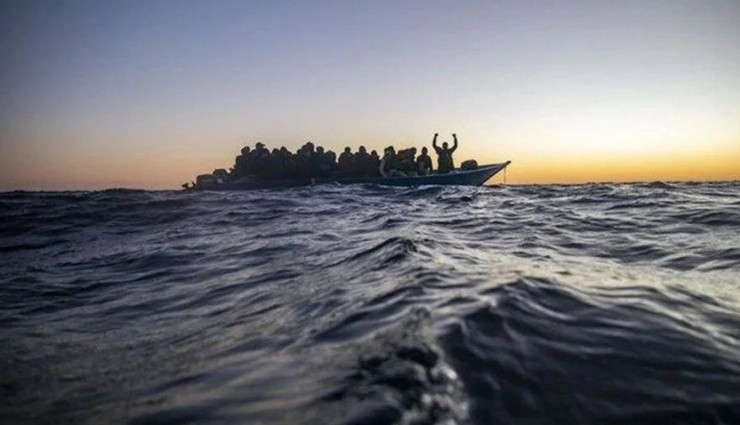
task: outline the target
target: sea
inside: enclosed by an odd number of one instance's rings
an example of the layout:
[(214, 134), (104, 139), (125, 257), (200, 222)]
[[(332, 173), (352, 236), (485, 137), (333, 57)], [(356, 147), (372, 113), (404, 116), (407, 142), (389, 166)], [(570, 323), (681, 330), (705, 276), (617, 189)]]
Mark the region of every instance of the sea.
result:
[(6, 192), (0, 194), (0, 423), (9, 424), (740, 424), (740, 183), (656, 183), (400, 188), (332, 185), (238, 192), (211, 192), (112, 190), (88, 192)]

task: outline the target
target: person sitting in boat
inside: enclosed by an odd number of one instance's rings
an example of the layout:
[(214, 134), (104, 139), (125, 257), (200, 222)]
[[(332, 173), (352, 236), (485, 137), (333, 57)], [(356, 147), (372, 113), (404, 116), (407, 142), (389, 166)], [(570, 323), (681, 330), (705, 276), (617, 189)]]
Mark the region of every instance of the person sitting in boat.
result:
[(412, 176), (417, 175), (417, 170), (415, 161), (416, 153), (416, 148), (411, 148), (405, 149), (398, 152), (397, 157), (398, 157), (399, 169), (401, 171), (407, 176)]
[(246, 146), (241, 149), (241, 154), (236, 157), (235, 162), (233, 169), (234, 169), (233, 175), (237, 177), (245, 176), (249, 174), (248, 164), (248, 160), (250, 155), (250, 146)]
[(432, 144), (434, 149), (438, 156), (438, 171), (440, 174), (444, 174), (448, 173), (452, 170), (454, 170), (454, 164), (453, 160), (452, 155), (458, 146), (458, 142), (456, 134), (452, 134), (454, 141), (453, 147), (449, 149), (447, 141), (443, 143), (441, 149), (437, 144), (437, 138), (439, 134), (435, 133)]
[(332, 151), (330, 155), (328, 152), (324, 152), (324, 147), (318, 146), (314, 155), (312, 159), (314, 175), (314, 177), (326, 178), (331, 177), (334, 167), (334, 157)]
[(294, 157), (295, 169), (295, 176), (299, 178), (310, 178), (312, 173), (311, 172), (311, 152), (306, 144), (299, 149)]
[(416, 161), (417, 169), (419, 175), (429, 175), (432, 171), (432, 160), (428, 154), (428, 147), (422, 147), (421, 154), (417, 157)]
[(278, 179), (282, 178), (283, 171), (279, 156), (279, 149), (273, 148), (272, 150), (267, 157), (266, 164), (265, 178), (272, 180)]
[(372, 150), (370, 154), (369, 160), (368, 171), (368, 176), (373, 177), (380, 177), (379, 170), (380, 158), (376, 150)]
[(260, 142), (255, 144), (255, 149), (251, 153), (250, 158), (252, 158), (252, 161), (250, 165), (250, 168), (254, 174), (261, 178), (267, 178), (269, 173), (270, 159), (270, 153), (268, 149), (266, 149), (264, 144)]
[(292, 177), (295, 167), (294, 163), (293, 156), (287, 149), (286, 147), (282, 146), (279, 151), (278, 156), (279, 160), (278, 162), (281, 169), (281, 173), (278, 173), (280, 179), (288, 179)]
[(372, 175), (371, 168), (370, 160), (370, 156), (367, 152), (365, 146), (360, 146), (357, 153), (353, 155), (352, 168), (352, 175), (356, 177), (368, 177)]
[(386, 147), (384, 150), (384, 155), (381, 159), (379, 163), (379, 174), (383, 177), (389, 177), (390, 172), (393, 164), (395, 155), (393, 147)]
[(404, 177), (407, 175), (399, 169), (399, 159), (397, 155), (393, 146), (390, 146), (385, 149), (383, 158), (380, 160), (379, 167), (379, 172), (382, 177)]
[(337, 164), (337, 156), (335, 152), (331, 150), (327, 150), (325, 154), (326, 160), (327, 161), (330, 167), (329, 176), (335, 175), (336, 174), (338, 165)]
[(350, 147), (345, 147), (344, 151), (340, 155), (338, 159), (338, 172), (340, 176), (347, 177), (353, 175), (353, 155)]

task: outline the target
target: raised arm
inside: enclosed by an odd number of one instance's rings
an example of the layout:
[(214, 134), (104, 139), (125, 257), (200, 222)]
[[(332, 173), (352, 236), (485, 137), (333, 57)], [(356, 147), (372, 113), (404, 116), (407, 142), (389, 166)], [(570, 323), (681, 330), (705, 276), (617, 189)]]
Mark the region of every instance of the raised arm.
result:
[(457, 149), (458, 145), (458, 141), (455, 133), (452, 134), (453, 138), (453, 147), (451, 148), (451, 152), (453, 152)]
[(440, 152), (440, 148), (437, 144), (437, 141), (438, 133), (435, 133), (433, 138), (432, 145), (433, 148), (438, 155)]

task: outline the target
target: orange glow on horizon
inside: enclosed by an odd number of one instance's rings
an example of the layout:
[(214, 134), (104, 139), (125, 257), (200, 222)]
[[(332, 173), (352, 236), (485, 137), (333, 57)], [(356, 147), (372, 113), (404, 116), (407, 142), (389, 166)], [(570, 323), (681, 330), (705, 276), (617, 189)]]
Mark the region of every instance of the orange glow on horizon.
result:
[[(35, 162), (19, 161), (4, 165), (0, 179), (0, 190), (97, 190), (111, 188), (179, 189), (181, 184), (194, 180), (196, 175), (209, 172), (217, 168), (230, 168), (239, 149), (233, 146), (226, 148), (214, 146), (179, 150), (148, 155), (122, 153), (118, 155), (87, 155), (80, 157), (58, 157), (54, 160), (43, 160)], [(740, 180), (740, 148), (721, 153), (657, 155), (598, 155), (568, 156), (528, 155), (520, 153), (508, 156), (504, 153), (494, 155), (487, 151), (475, 156), (475, 145), (470, 145), (456, 153), (456, 162), (475, 157), (480, 164), (511, 160), (512, 164), (506, 172), (507, 184), (528, 184), (649, 181), (723, 181)], [(500, 184), (504, 181), (502, 172), (487, 183)], [(338, 144), (327, 144), (327, 148), (339, 151)], [(381, 146), (367, 145), (368, 149), (382, 150)]]
[[(513, 162), (507, 171), (507, 184), (536, 184), (559, 183), (570, 184), (600, 182), (672, 181), (740, 181), (740, 154), (730, 155), (708, 155), (685, 157), (677, 156), (630, 158), (619, 157), (611, 158), (592, 158), (585, 160), (534, 161), (517, 163)], [(489, 183), (501, 183), (503, 178), (496, 175)]]

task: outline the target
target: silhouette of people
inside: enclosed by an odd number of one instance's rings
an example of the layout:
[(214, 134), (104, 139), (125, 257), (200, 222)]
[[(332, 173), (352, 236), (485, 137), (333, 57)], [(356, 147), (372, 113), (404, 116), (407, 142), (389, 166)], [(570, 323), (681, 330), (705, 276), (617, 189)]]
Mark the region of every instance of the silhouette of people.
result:
[(412, 147), (407, 149), (401, 150), (397, 153), (398, 169), (408, 176), (417, 175), (417, 168), (415, 163), (416, 149)]
[(401, 160), (400, 155), (397, 154), (393, 146), (390, 146), (385, 149), (383, 158), (380, 161), (379, 168), (379, 172), (382, 177), (405, 177), (406, 175), (401, 168)]
[(437, 138), (439, 134), (435, 133), (432, 144), (433, 147), (438, 156), (438, 173), (443, 174), (449, 173), (452, 170), (454, 170), (454, 164), (453, 160), (452, 155), (458, 146), (458, 141), (455, 133), (452, 134), (454, 140), (454, 144), (452, 148), (449, 148), (448, 142), (443, 143), (441, 149), (437, 144)]
[(352, 168), (352, 175), (359, 177), (368, 177), (373, 175), (371, 169), (370, 156), (367, 152), (365, 146), (360, 146), (357, 153), (353, 155)]
[(420, 175), (429, 175), (432, 171), (432, 160), (428, 154), (428, 147), (422, 147), (421, 154), (417, 157), (416, 162), (417, 166), (417, 170)]
[(344, 176), (348, 176), (352, 175), (353, 161), (353, 155), (350, 147), (345, 147), (344, 151), (340, 155), (338, 159), (338, 171), (340, 175)]
[(294, 157), (295, 161), (295, 176), (299, 178), (311, 178), (311, 152), (306, 144), (299, 149)]
[(266, 149), (264, 144), (260, 142), (255, 144), (255, 149), (250, 153), (250, 157), (252, 161), (249, 167), (253, 172), (256, 175), (265, 179), (269, 173), (270, 161), (270, 151)]
[(236, 176), (245, 176), (251, 173), (250, 172), (248, 165), (250, 154), (250, 146), (246, 146), (241, 149), (241, 154), (236, 157), (235, 161), (233, 174)]
[[(234, 165), (229, 173), (220, 172), (209, 175), (215, 180), (257, 179), (262, 180), (309, 179), (397, 177), (411, 177), (419, 175), (429, 175), (432, 171), (432, 161), (427, 147), (422, 147), (420, 156), (416, 157), (417, 149), (413, 147), (396, 151), (392, 145), (384, 149), (382, 159), (374, 149), (370, 154), (364, 146), (360, 146), (357, 153), (352, 153), (351, 147), (346, 147), (338, 158), (336, 154), (310, 142), (306, 143), (293, 154), (284, 147), (269, 149), (259, 141), (252, 150), (248, 145), (241, 149), (240, 153), (235, 159)], [(440, 173), (447, 173), (454, 169), (452, 155), (458, 146), (457, 136), (453, 133), (454, 145), (450, 148), (445, 141), (440, 148), (437, 144), (438, 134), (435, 133), (432, 144), (438, 156), (438, 169)]]
[(325, 178), (331, 177), (334, 168), (333, 159), (333, 152), (324, 152), (324, 148), (318, 145), (312, 159), (313, 168), (313, 173), (312, 177), (316, 177)]
[(389, 177), (395, 158), (395, 152), (393, 147), (389, 146), (384, 149), (384, 154), (379, 163), (379, 174), (383, 177)]
[(380, 160), (381, 160), (376, 150), (372, 150), (370, 154), (369, 162), (369, 166), (368, 168), (370, 177), (380, 177), (379, 168)]

